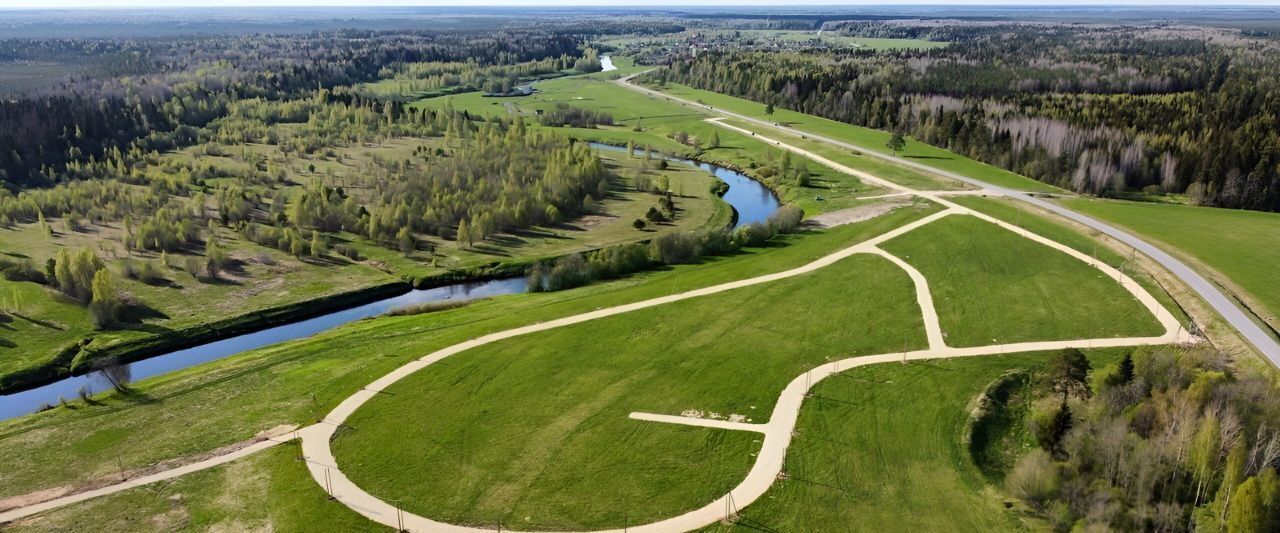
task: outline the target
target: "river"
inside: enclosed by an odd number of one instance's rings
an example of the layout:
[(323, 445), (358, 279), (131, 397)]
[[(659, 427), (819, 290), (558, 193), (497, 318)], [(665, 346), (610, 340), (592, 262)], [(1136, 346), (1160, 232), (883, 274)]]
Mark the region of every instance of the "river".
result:
[[(126, 383), (164, 374), (269, 345), (310, 336), (358, 320), (379, 315), (398, 307), (419, 303), (452, 299), (461, 300), (524, 292), (526, 287), (524, 278), (508, 278), (483, 282), (463, 282), (426, 290), (414, 290), (401, 295), (295, 322), (167, 353), (132, 363), (85, 375), (69, 377), (41, 387), (6, 395), (0, 395), (0, 420), (6, 420), (34, 412), (47, 405), (57, 405), (62, 397), (70, 401), (77, 399), (81, 388), (92, 394), (110, 389), (113, 380)], [(736, 171), (718, 166), (678, 157), (662, 156), (669, 161), (696, 166), (712, 173), (730, 186), (723, 198), (737, 213), (736, 227), (765, 220), (779, 208), (780, 204), (773, 192), (758, 182)], [(625, 148), (591, 142), (596, 149), (625, 152)], [(605, 56), (601, 64), (613, 67)]]
[[(772, 191), (759, 182), (737, 171), (704, 162), (666, 155), (659, 155), (668, 161), (695, 166), (711, 173), (730, 186), (723, 199), (732, 206), (737, 214), (735, 228), (748, 224), (765, 221), (780, 208), (780, 202)], [(597, 149), (620, 152), (626, 152), (627, 148), (611, 145), (592, 142), (591, 146)]]
[(0, 421), (36, 411), (45, 405), (57, 405), (61, 397), (69, 401), (77, 398), (82, 387), (93, 394), (110, 389), (112, 379), (128, 382), (156, 376), (276, 343), (306, 337), (358, 320), (379, 315), (396, 308), (419, 303), (444, 300), (463, 300), (525, 292), (524, 278), (508, 278), (482, 282), (463, 282), (430, 289), (415, 290), (396, 296), (308, 319), (171, 352), (107, 370), (66, 378), (44, 386), (7, 395), (0, 396)]

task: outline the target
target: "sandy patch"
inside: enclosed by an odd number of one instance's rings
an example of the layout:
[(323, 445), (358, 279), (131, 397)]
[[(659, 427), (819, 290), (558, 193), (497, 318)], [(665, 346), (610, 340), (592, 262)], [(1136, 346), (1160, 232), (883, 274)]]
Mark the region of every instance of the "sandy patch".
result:
[(751, 419), (744, 415), (734, 413), (726, 415), (714, 412), (703, 411), (694, 409), (687, 409), (681, 412), (680, 416), (688, 418), (692, 418), (712, 420), (718, 420), (739, 423), (750, 423)]
[(888, 199), (871, 204), (853, 207), (830, 212), (817, 215), (806, 220), (804, 224), (818, 228), (827, 228), (860, 222), (880, 216), (911, 203), (911, 197), (903, 196)]
[(594, 214), (596, 215), (588, 215), (581, 217), (573, 222), (584, 229), (587, 229), (599, 226), (613, 221), (618, 219), (618, 216)]

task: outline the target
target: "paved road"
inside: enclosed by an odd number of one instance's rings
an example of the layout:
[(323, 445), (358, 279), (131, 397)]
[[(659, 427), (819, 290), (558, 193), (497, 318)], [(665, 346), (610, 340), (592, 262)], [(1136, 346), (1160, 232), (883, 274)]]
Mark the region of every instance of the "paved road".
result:
[[(769, 423), (753, 424), (696, 420), (666, 415), (634, 413), (630, 417), (642, 421), (691, 424), (711, 428), (754, 431), (765, 434), (765, 441), (747, 477), (728, 494), (700, 508), (678, 516), (624, 530), (666, 532), (694, 530), (730, 516), (764, 495), (784, 469), (784, 460), (805, 394), (822, 379), (853, 367), (877, 363), (1063, 349), (1165, 344), (1192, 341), (1180, 324), (1152, 295), (1124, 273), (1066, 246), (981, 213), (975, 212), (944, 200), (945, 192), (916, 191), (881, 179), (773, 139), (756, 136), (766, 142), (810, 157), (822, 164), (896, 190), (925, 197), (945, 205), (947, 209), (820, 258), (794, 269), (603, 309), (485, 335), (443, 349), (409, 363), (374, 381), (342, 402), (319, 423), (222, 456), (92, 491), (1, 513), (0, 523), (81, 501), (216, 466), (300, 436), (307, 465), (314, 479), (335, 499), (372, 520), (395, 528), (419, 531), (486, 533), (487, 529), (443, 523), (403, 511), (356, 486), (338, 467), (329, 444), (343, 422), (367, 401), (402, 378), (450, 356), (497, 341), (684, 300), (778, 280), (813, 272), (856, 254), (879, 254), (903, 268), (913, 281), (925, 323), (929, 349), (847, 358), (817, 367), (796, 378), (781, 393)], [(925, 277), (904, 262), (879, 248), (878, 244), (947, 216), (972, 215), (1062, 252), (1099, 269), (1114, 279), (1157, 317), (1165, 332), (1158, 336), (1034, 342), (962, 348), (947, 347)], [(1016, 193), (962, 177), (957, 178), (1015, 197)]]
[(881, 153), (865, 147), (714, 107), (673, 96), (631, 83), (632, 79), (644, 72), (616, 80), (624, 87), (755, 124), (851, 150), (858, 150), (863, 154), (961, 181), (1023, 201), (1092, 228), (1136, 249), (1154, 260), (1180, 279), (1199, 295), (1251, 344), (1275, 366), (1280, 368), (1280, 344), (1261, 327), (1231, 298), (1226, 295), (1214, 284), (1177, 258), (1132, 234), (1093, 218), (1023, 192), (1010, 189), (904, 158)]

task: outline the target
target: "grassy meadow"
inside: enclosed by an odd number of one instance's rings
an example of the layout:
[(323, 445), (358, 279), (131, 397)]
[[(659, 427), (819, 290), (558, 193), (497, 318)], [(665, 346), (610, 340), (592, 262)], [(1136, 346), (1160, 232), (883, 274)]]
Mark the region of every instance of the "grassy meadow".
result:
[(1273, 328), (1280, 328), (1280, 279), (1272, 265), (1280, 261), (1280, 214), (1182, 205), (1090, 199), (1070, 199), (1061, 201), (1064, 206), (1115, 225), (1153, 241), (1164, 249), (1211, 271), (1218, 282), (1230, 288)]
[(1155, 318), (1125, 290), (1105, 274), (1072, 257), (971, 216), (951, 215), (891, 240), (880, 246), (920, 270), (928, 281), (947, 345), (960, 347), (1032, 341), (1155, 335), (1163, 332)]
[[(715, 524), (700, 531), (818, 531), (836, 529), (843, 531), (1016, 531), (1042, 529), (1042, 524), (1023, 521), (1023, 514), (1007, 508), (1000, 491), (991, 487), (971, 459), (962, 436), (971, 414), (972, 402), (995, 379), (1009, 370), (1040, 370), (1051, 353), (1028, 353), (996, 356), (864, 366), (844, 372), (819, 383), (803, 406), (786, 463), (787, 478), (778, 481), (757, 503), (742, 510), (737, 524)], [(1116, 358), (1114, 351), (1092, 350), (1088, 352), (1095, 369)]]
[(655, 520), (699, 507), (737, 485), (752, 463), (761, 435), (638, 421), (627, 418), (634, 411), (674, 414), (695, 410), (765, 422), (781, 389), (796, 376), (830, 359), (925, 347), (923, 324), (908, 276), (882, 257), (858, 255), (809, 274), (502, 341), (459, 354), (406, 378), (369, 402), (345, 422), (354, 429), (338, 432), (333, 450), (346, 475), (374, 495), (404, 501), (405, 509), (446, 522), (541, 529), (594, 529)]
[(949, 198), (952, 202), (1025, 229), (1091, 256), (1099, 262), (1121, 270), (1140, 284), (1168, 310), (1178, 316), (1185, 326), (1191, 321), (1180, 306), (1151, 273), (1140, 267), (1125, 254), (1098, 240), (1102, 237), (1099, 232), (1073, 227), (1063, 220), (1040, 211), (1022, 202), (1006, 198), (992, 197), (961, 196)]

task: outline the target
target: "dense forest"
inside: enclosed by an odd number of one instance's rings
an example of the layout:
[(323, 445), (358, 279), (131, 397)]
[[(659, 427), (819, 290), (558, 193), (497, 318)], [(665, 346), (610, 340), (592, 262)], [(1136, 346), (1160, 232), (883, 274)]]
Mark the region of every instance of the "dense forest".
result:
[(1035, 445), (1015, 459), (1003, 480), (1008, 490), (1049, 521), (1054, 530), (1197, 531), (1264, 532), (1280, 529), (1280, 405), (1274, 400), (1273, 388), (1266, 378), (1238, 375), (1222, 356), (1208, 349), (1141, 348), (1113, 364), (1096, 370), (1079, 350), (1066, 350), (1054, 356), (1045, 371), (1035, 375), (1009, 374), (987, 392), (987, 411), (979, 416), (979, 424), (1003, 416), (1017, 420), (1003, 438), (986, 440), (1007, 446), (1026, 434)]
[(529, 61), (579, 55), (579, 37), (536, 30), (473, 33), (461, 32), (379, 32), (350, 30), (302, 35), (185, 37), (169, 39), (73, 40), (11, 40), (0, 43), (0, 64), (66, 56), (101, 57), (110, 68), (105, 76), (76, 79), (17, 99), (0, 101), (0, 183), (11, 190), (65, 181), (68, 162), (93, 163), (121, 153), (127, 161), (136, 161), (137, 155), (193, 143), (197, 129), (224, 115), (236, 101), (253, 98), (282, 99), (304, 97), (318, 90), (376, 80), (388, 66), (425, 62), (471, 62), (481, 65), (509, 65)]
[(915, 30), (860, 22), (839, 29), (848, 34), (961, 38), (945, 49), (888, 53), (770, 53), (727, 49), (671, 58), (671, 68), (654, 74), (657, 82), (677, 82), (851, 123), (909, 134), (920, 140), (1078, 192), (1111, 195), (1132, 191), (1187, 193), (1192, 201), (1202, 205), (1280, 211), (1280, 43), (1214, 30), (1178, 31), (1158, 27), (1126, 28), (1056, 25), (986, 25), (948, 32), (933, 26)]

